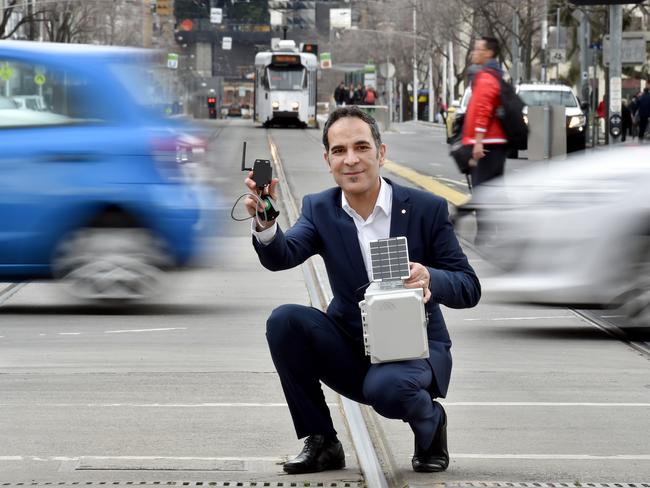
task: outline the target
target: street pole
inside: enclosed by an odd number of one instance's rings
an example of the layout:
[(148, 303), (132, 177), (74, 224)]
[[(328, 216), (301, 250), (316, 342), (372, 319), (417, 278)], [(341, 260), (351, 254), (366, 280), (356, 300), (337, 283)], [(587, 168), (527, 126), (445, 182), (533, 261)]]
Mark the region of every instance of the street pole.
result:
[(541, 78), (542, 82), (546, 83), (547, 81), (548, 48), (548, 0), (544, 0), (542, 27), (541, 25), (542, 32), (541, 47), (543, 52)]
[(386, 59), (386, 69), (387, 73), (386, 84), (386, 90), (388, 93), (388, 103), (389, 119), (389, 123), (393, 123), (393, 76), (390, 76), (389, 68), (390, 64), (389, 57), (387, 54)]
[(519, 71), (520, 66), (519, 49), (520, 51), (519, 42), (519, 15), (515, 12), (513, 16), (513, 21), (512, 52), (512, 63), (511, 76), (513, 85), (518, 85), (520, 76)]
[(441, 86), (442, 84), (442, 95), (441, 95), (443, 103), (447, 104), (447, 110), (450, 105), (448, 100), (447, 79), (448, 60), (446, 56), (443, 56), (443, 64), (442, 81)]
[[(560, 50), (560, 8), (558, 7), (556, 11), (556, 48)], [(559, 81), (559, 63), (560, 65), (559, 61), (556, 65), (556, 81)]]
[(449, 89), (448, 87), (449, 93), (450, 103), (454, 101), (455, 95), (455, 80), (454, 63), (453, 42), (449, 40), (448, 48), (449, 60), (448, 77)]
[(418, 84), (417, 61), (417, 34), (416, 5), (414, 2), (413, 9), (413, 31), (414, 35), (413, 44), (413, 120), (418, 120)]
[(580, 15), (579, 44), (580, 54), (580, 71), (581, 75), (580, 84), (580, 95), (581, 101), (587, 101), (589, 92), (588, 89), (588, 42), (587, 35), (588, 19), (585, 12), (581, 10)]
[(428, 119), (430, 123), (434, 122), (434, 102), (435, 98), (433, 80), (433, 60), (432, 56), (429, 56), (429, 75), (428, 82), (429, 80), (428, 93), (429, 104), (428, 106), (429, 110), (428, 111), (429, 116)]
[[(621, 133), (622, 121), (621, 117), (622, 103), (622, 83), (621, 79), (622, 69), (622, 58), (621, 54), (622, 44), (622, 5), (611, 5), (609, 8), (610, 24), (610, 49), (609, 72), (609, 119), (606, 126), (609, 130), (610, 138), (608, 143), (613, 144), (619, 141)], [(617, 125), (619, 129), (618, 132), (615, 131)]]

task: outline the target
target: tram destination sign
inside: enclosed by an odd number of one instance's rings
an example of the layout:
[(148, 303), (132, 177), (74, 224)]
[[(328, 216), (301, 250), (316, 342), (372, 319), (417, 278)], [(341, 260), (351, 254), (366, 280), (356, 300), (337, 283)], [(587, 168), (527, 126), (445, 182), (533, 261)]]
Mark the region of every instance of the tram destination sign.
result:
[(272, 56), (272, 63), (275, 65), (281, 65), (285, 66), (294, 65), (301, 65), (301, 60), (299, 55), (283, 54), (276, 54)]

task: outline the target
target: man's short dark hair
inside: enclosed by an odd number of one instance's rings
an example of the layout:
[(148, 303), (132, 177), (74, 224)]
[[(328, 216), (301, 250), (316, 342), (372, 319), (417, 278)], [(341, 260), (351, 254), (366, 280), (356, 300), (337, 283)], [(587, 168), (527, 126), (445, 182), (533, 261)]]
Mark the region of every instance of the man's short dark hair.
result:
[(329, 152), (330, 147), (328, 137), (328, 131), (333, 124), (340, 119), (346, 117), (355, 117), (360, 119), (370, 126), (371, 133), (377, 149), (378, 151), (382, 143), (378, 125), (375, 119), (356, 106), (353, 105), (336, 108), (329, 116), (324, 126), (322, 139), (326, 152)]
[(499, 42), (496, 38), (488, 36), (484, 36), (479, 39), (485, 42), (485, 48), (493, 53), (492, 58), (498, 58), (500, 53), (500, 47)]

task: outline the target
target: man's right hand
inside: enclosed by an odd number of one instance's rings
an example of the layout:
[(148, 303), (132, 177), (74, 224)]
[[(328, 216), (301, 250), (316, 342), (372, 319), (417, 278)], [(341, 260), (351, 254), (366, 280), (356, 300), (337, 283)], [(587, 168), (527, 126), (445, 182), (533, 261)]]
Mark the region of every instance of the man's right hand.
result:
[[(245, 181), (245, 183), (251, 193), (259, 195), (261, 197), (268, 194), (273, 200), (277, 200), (277, 185), (279, 181), (277, 178), (273, 178), (270, 184), (264, 188), (261, 194), (252, 178), (254, 172), (250, 171)], [(256, 216), (257, 211), (264, 212), (264, 210), (259, 200), (251, 195), (249, 195), (245, 200), (245, 205), (248, 212), (252, 217)], [(261, 231), (273, 226), (275, 222), (273, 219), (269, 221), (260, 221), (256, 222), (256, 230)]]

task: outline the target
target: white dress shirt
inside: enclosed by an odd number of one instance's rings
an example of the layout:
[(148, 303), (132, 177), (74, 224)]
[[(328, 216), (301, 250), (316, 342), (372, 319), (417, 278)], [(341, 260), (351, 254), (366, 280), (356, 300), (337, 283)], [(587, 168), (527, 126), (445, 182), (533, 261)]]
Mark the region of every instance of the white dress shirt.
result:
[[(381, 185), (379, 194), (372, 213), (365, 221), (350, 205), (342, 191), (341, 198), (342, 209), (351, 217), (357, 230), (357, 235), (369, 281), (372, 281), (372, 272), (370, 252), (370, 241), (389, 237), (391, 221), (392, 201), (392, 187), (382, 178), (380, 178)], [(252, 224), (252, 232), (256, 239), (263, 245), (269, 244), (273, 239), (277, 231), (277, 223), (265, 230), (257, 232), (255, 228), (257, 226), (254, 218)]]

